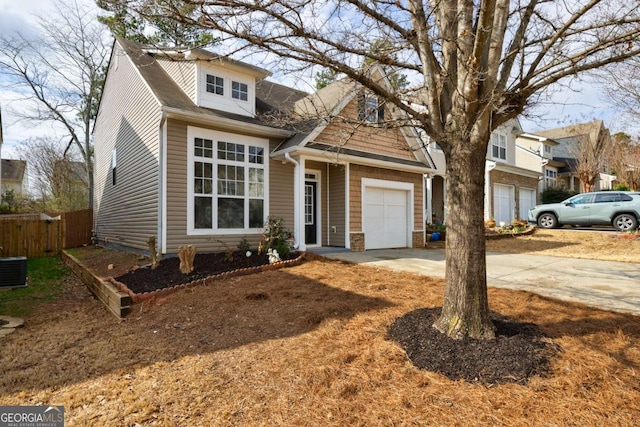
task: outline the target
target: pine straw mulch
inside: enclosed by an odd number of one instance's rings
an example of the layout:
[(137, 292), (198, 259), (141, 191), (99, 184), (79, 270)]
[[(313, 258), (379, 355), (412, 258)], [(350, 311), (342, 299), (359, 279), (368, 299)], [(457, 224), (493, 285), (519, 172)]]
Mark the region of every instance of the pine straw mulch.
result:
[(0, 401), (4, 405), (64, 404), (67, 425), (115, 425), (262, 426), (285, 425), (328, 426), (415, 425), (462, 426), (493, 425), (602, 425), (635, 426), (640, 418), (640, 318), (503, 289), (489, 289), (491, 309), (507, 318), (535, 324), (561, 350), (551, 358), (549, 376), (533, 376), (526, 385), (514, 383), (489, 386), (463, 381), (453, 381), (436, 373), (414, 367), (398, 344), (388, 338), (389, 328), (396, 320), (415, 310), (436, 307), (442, 302), (443, 282), (421, 276), (319, 259), (291, 268), (232, 278), (206, 287), (195, 287), (134, 306), (134, 310), (125, 320), (114, 319), (76, 279), (69, 287), (67, 298), (41, 305), (20, 330), (3, 339), (0, 354)]

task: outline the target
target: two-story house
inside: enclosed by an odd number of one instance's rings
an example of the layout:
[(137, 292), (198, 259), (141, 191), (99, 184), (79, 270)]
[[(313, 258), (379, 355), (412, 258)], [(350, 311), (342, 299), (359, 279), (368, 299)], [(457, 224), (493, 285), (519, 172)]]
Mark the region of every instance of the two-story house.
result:
[[(503, 223), (507, 224), (516, 219), (526, 219), (527, 211), (536, 204), (538, 193), (539, 172), (520, 165), (517, 161), (516, 138), (523, 133), (519, 121), (514, 119), (500, 126), (492, 132), (488, 146), (485, 168), (485, 219), (494, 218), (498, 224)], [(428, 144), (428, 151), (437, 167), (436, 171), (427, 178), (426, 218), (441, 218), (445, 215), (444, 208), (446, 197), (446, 186), (445, 161), (443, 152), (438, 148), (436, 143), (432, 142)]]
[(1, 159), (0, 170), (0, 195), (8, 191), (12, 191), (16, 194), (25, 194), (27, 191), (27, 187), (26, 170), (27, 162), (23, 160)]
[[(545, 171), (545, 187), (555, 186), (577, 192), (611, 189), (616, 176), (611, 175), (607, 157), (611, 139), (609, 131), (602, 120), (593, 121), (545, 130), (537, 131), (537, 135), (551, 139), (557, 143), (553, 150), (552, 162)], [(586, 167), (588, 169), (595, 168), (594, 172), (597, 176), (593, 186), (581, 179), (579, 170)]]
[[(436, 170), (414, 129), (385, 126), (385, 121), (403, 113), (382, 103), (355, 82), (343, 79), (311, 95), (266, 80), (270, 73), (264, 69), (202, 50), (157, 50), (118, 38), (114, 44), (94, 130), (95, 150), (95, 236), (102, 244), (145, 252), (148, 238), (155, 236), (161, 254), (175, 254), (181, 244), (193, 244), (201, 252), (220, 251), (227, 246), (234, 248), (244, 236), (256, 246), (268, 217), (280, 217), (293, 232), (297, 247), (338, 246), (357, 250), (424, 245), (424, 176)], [(388, 85), (380, 69), (373, 77)]]

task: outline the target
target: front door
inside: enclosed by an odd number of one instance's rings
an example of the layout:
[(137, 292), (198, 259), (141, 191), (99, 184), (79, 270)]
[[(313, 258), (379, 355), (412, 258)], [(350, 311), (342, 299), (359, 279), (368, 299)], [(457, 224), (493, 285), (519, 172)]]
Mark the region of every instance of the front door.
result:
[(317, 182), (309, 181), (305, 181), (304, 213), (305, 223), (305, 245), (315, 245), (318, 243), (317, 236)]

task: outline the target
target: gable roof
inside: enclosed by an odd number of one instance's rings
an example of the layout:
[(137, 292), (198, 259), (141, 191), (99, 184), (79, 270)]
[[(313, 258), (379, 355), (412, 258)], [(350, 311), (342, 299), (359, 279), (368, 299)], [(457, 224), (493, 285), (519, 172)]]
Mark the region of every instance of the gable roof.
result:
[(602, 120), (594, 120), (594, 121), (570, 125), (562, 127), (539, 131), (534, 132), (536, 135), (545, 136), (552, 139), (557, 139), (580, 136), (584, 135), (593, 138), (597, 137), (600, 132), (604, 128), (604, 124)]
[[(204, 117), (226, 119), (275, 128), (268, 120), (261, 119), (261, 116), (251, 117), (220, 110), (197, 106), (185, 93), (156, 60), (156, 56), (168, 58), (178, 55), (157, 50), (146, 50), (144, 46), (129, 40), (117, 37), (116, 41), (127, 54), (158, 101), (165, 110), (198, 114)], [(306, 93), (268, 82), (258, 85), (256, 89), (256, 105), (259, 109), (263, 113), (276, 103), (272, 94), (276, 94), (281, 103), (288, 98), (296, 100), (306, 95)], [(265, 70), (208, 52), (203, 49), (198, 49), (182, 55), (181, 60), (191, 61), (206, 60), (226, 61), (236, 67), (240, 67), (254, 75), (263, 76), (269, 74)]]
[[(360, 83), (349, 78), (342, 78), (307, 96), (298, 100), (293, 107), (293, 115), (302, 119), (301, 123), (295, 127), (296, 134), (279, 145), (274, 151), (276, 155), (302, 147), (319, 150), (325, 153), (336, 153), (349, 154), (357, 157), (427, 168), (435, 168), (435, 163), (426, 150), (417, 149), (408, 141), (412, 135), (416, 140), (420, 139), (414, 128), (407, 128), (403, 127), (399, 129), (412, 153), (415, 160), (403, 159), (341, 147), (334, 147), (314, 140), (332, 121), (327, 119), (337, 115), (359, 94), (363, 92), (364, 88)], [(384, 74), (377, 67), (373, 67), (372, 72), (385, 83), (390, 85)], [(395, 118), (404, 112), (392, 108), (391, 113)]]
[(2, 180), (8, 180), (22, 182), (24, 177), (27, 162), (23, 160), (2, 159), (1, 171), (2, 173)]
[(594, 120), (594, 121), (582, 123), (536, 132), (537, 135), (545, 136), (554, 140), (559, 144), (554, 150), (554, 159), (565, 162), (574, 157), (575, 145), (585, 141), (592, 144), (598, 141), (599, 138), (608, 137), (608, 130), (604, 125), (603, 120)]

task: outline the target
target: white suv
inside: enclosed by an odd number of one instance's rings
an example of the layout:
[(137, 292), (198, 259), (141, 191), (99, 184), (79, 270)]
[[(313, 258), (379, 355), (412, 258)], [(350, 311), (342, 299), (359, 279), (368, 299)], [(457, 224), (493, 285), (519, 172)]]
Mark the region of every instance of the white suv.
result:
[(528, 222), (534, 223), (543, 228), (553, 228), (565, 225), (611, 225), (620, 231), (628, 231), (637, 229), (640, 219), (640, 193), (634, 192), (602, 191), (603, 192), (582, 193), (574, 196), (560, 203), (539, 205), (531, 209), (528, 214)]

